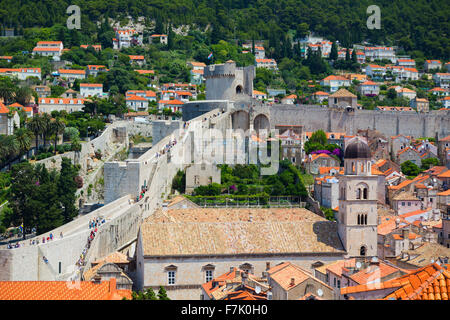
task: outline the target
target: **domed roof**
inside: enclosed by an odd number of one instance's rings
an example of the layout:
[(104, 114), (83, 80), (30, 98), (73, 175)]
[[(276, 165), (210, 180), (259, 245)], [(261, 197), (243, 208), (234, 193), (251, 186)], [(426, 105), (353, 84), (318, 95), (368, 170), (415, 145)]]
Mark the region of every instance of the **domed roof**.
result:
[(357, 137), (351, 139), (348, 146), (346, 147), (344, 155), (344, 159), (348, 159), (367, 158), (371, 158), (371, 153), (369, 147), (366, 142), (361, 139)]

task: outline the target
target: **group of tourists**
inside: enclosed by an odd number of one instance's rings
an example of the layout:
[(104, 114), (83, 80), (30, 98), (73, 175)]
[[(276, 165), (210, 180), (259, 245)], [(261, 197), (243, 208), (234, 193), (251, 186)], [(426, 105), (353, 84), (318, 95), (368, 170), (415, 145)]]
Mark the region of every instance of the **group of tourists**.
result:
[(155, 157), (156, 158), (158, 158), (165, 154), (169, 152), (171, 148), (177, 144), (177, 142), (175, 138), (173, 141), (171, 141), (164, 146), (165, 147), (160, 150), (162, 151), (156, 152)]
[[(55, 238), (53, 235), (53, 233), (48, 234), (50, 235), (44, 236), (43, 235), (41, 242), (40, 242), (38, 238), (29, 240), (29, 244), (30, 246), (35, 245), (39, 245), (40, 243), (44, 243), (49, 242), (54, 240)], [(8, 244), (7, 248), (10, 249), (19, 248), (23, 246), (25, 246), (25, 242), (22, 244), (20, 244), (20, 242), (15, 243), (17, 244)], [(64, 238), (63, 237), (63, 233), (61, 231), (60, 233), (60, 239)]]
[(95, 229), (101, 225), (105, 223), (105, 219), (103, 217), (103, 219), (98, 217), (96, 218), (95, 218), (89, 221), (89, 229)]

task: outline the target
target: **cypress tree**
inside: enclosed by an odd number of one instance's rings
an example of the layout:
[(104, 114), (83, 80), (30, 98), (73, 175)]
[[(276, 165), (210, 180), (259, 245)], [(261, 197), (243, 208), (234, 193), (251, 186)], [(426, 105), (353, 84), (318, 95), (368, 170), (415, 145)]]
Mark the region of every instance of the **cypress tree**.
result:
[(337, 46), (335, 42), (333, 42), (332, 45), (330, 55), (330, 60), (333, 60), (334, 61), (338, 59), (338, 53)]
[(58, 197), (62, 207), (63, 212), (62, 212), (64, 219), (64, 223), (69, 222), (76, 216), (77, 212), (75, 204), (76, 198), (75, 193), (77, 189), (75, 178), (78, 174), (78, 170), (72, 165), (70, 158), (62, 158), (60, 175), (58, 181)]
[(158, 293), (158, 299), (161, 300), (170, 300), (170, 299), (167, 295), (167, 293), (163, 286), (160, 286)]

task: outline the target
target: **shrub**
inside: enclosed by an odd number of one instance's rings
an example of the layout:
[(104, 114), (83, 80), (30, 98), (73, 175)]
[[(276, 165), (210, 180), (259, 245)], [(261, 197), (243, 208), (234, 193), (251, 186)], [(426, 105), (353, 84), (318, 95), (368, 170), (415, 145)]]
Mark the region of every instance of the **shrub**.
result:
[(63, 147), (64, 152), (68, 152), (72, 150), (72, 148), (71, 144), (64, 144)]

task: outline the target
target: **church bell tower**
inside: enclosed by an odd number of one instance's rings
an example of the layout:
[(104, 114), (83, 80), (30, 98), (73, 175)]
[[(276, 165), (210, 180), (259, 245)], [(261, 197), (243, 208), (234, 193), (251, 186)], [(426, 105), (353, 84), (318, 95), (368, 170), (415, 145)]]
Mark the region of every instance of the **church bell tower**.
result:
[(344, 164), (345, 170), (344, 175), (339, 176), (339, 201), (338, 226), (338, 233), (348, 257), (373, 257), (377, 256), (377, 176), (371, 174), (371, 153), (367, 143), (357, 136), (350, 140), (344, 154)]

